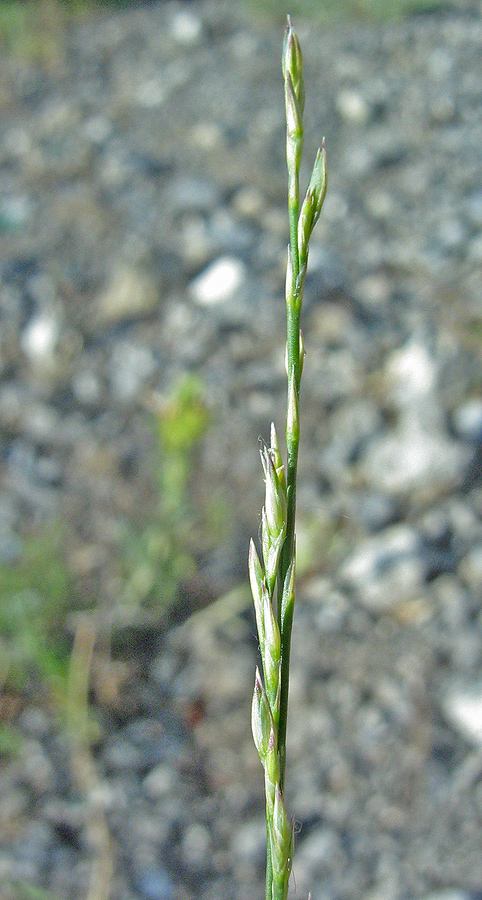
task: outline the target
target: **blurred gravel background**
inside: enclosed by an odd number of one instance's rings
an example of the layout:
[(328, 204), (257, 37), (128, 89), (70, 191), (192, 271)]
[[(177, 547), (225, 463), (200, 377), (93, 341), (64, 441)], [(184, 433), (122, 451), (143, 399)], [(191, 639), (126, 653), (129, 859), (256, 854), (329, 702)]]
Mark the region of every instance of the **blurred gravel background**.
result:
[[(0, 67), (0, 561), (4, 568), (21, 558), (29, 530), (60, 522), (71, 574), (86, 609), (96, 604), (101, 625), (92, 708), (96, 729), (90, 754), (67, 733), (32, 675), (27, 688), (15, 693), (0, 670), (1, 722), (22, 737), (15, 753), (0, 746), (0, 899), (239, 900), (263, 896), (264, 832), (262, 774), (248, 727), (256, 649), (249, 597), (245, 590), (247, 537), (256, 533), (263, 489), (256, 441), (285, 420), (283, 278), (287, 239), (284, 119), (280, 58), (282, 32), (241, 6), (219, 0), (172, 2), (99, 12), (61, 29), (40, 63), (6, 51)], [(330, 191), (312, 243), (304, 319), (306, 348), (299, 516), (300, 589), (294, 637), (287, 803), (298, 824), (292, 896), (319, 900), (479, 900), (482, 896), (482, 176), (482, 6), (463, 2), (387, 24), (345, 22), (332, 29), (295, 21), (304, 51), (307, 94), (305, 178), (321, 137), (326, 136)], [(120, 535), (124, 522), (149, 509), (152, 432), (149, 416), (187, 373), (202, 383), (210, 421), (196, 459), (195, 497), (218, 495), (227, 515), (215, 547), (209, 545), (160, 631), (143, 611), (121, 602)]]

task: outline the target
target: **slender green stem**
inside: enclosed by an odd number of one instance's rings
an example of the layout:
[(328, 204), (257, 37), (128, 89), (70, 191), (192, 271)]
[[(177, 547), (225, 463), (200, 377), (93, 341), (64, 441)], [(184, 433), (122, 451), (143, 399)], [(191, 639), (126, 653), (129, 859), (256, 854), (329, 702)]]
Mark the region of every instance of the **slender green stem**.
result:
[[(299, 441), (299, 431), (294, 437), (287, 427), (287, 518), (286, 535), (282, 553), (279, 571), (279, 594), (284, 584), (288, 569), (294, 557), (295, 545), (296, 493)], [(279, 603), (281, 643), (281, 664), (278, 739), (278, 748), (280, 759), (280, 786), (283, 791), (286, 759), (286, 741), (288, 708), (291, 637), (293, 616), (293, 607), (282, 617)], [(295, 393), (298, 401), (301, 377), (300, 364), (300, 317), (299, 310), (294, 310), (295, 303), (287, 301), (287, 320), (288, 372), (292, 373)]]
[(299, 419), (300, 387), (304, 355), (300, 326), (302, 302), (310, 235), (319, 216), (326, 191), (326, 161), (323, 143), (318, 151), (307, 191), (300, 209), (299, 177), (303, 140), (304, 83), (301, 48), (288, 16), (283, 55), (287, 131), (288, 205), (290, 240), (286, 281), (288, 398), (286, 429), (287, 460), (285, 469), (274, 425), (271, 426), (271, 445), (263, 447), (261, 454), (266, 486), (265, 504), (262, 513), (261, 541), (262, 561), (258, 556), (254, 543), (250, 543), (249, 570), (262, 660), (263, 680), (257, 669), (252, 707), (252, 727), (254, 740), (265, 772), (267, 849), (266, 860), (266, 900), (286, 900), (293, 855), (293, 828), (288, 819), (284, 803), (284, 792), (291, 638), (295, 597), (295, 530), (297, 467), (300, 436)]
[(286, 534), (280, 561), (278, 579), (278, 614), (281, 637), (281, 662), (278, 749), (280, 761), (280, 786), (283, 791), (285, 770), (290, 651), (292, 623), (292, 608), (289, 616), (282, 617), (280, 599), (287, 572), (294, 555), (295, 541), (296, 487), (299, 438), (299, 428), (295, 436), (290, 427), (290, 388), (293, 387), (297, 404), (299, 400), (301, 375), (300, 352), (300, 319), (303, 286), (300, 282), (300, 258), (298, 236), (299, 208), (299, 177), (303, 140), (302, 112), (304, 99), (301, 52), (288, 18), (287, 40), (285, 47), (286, 54), (284, 62), (285, 92), (287, 115), (288, 206), (290, 243), (287, 279), (287, 351), (288, 407), (286, 436), (287, 450), (287, 468), (286, 487), (287, 505)]
[[(294, 542), (296, 503), (296, 492), (297, 470), (299, 443), (299, 434), (293, 435), (289, 426), (289, 410), (288, 410), (286, 435), (287, 451), (287, 521), (286, 536), (283, 551), (283, 580), (294, 552)], [(288, 382), (293, 381), (296, 399), (299, 403), (301, 375), (300, 340), (300, 317), (302, 297), (302, 292), (287, 303), (287, 356)]]
[(273, 871), (271, 853), (271, 837), (270, 832), (272, 824), (269, 817), (267, 808), (266, 821), (267, 840), (266, 863), (266, 881), (265, 900), (272, 900), (272, 893)]
[(295, 282), (299, 272), (299, 256), (297, 235), (298, 231), (299, 203), (299, 171), (297, 170), (290, 174), (288, 214), (289, 216), (289, 232), (290, 248), (294, 277), (295, 275)]

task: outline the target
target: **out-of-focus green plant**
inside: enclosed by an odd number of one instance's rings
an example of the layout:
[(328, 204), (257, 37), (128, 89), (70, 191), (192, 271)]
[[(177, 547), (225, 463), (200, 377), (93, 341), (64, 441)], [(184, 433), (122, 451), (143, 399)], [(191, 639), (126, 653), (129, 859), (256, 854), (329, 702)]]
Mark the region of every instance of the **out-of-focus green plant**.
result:
[(181, 586), (196, 576), (201, 556), (213, 548), (224, 520), (223, 506), (218, 496), (204, 493), (198, 474), (198, 459), (202, 441), (209, 424), (209, 415), (201, 383), (195, 377), (186, 377), (169, 398), (162, 402), (154, 417), (155, 446), (154, 481), (157, 494), (153, 509), (145, 526), (129, 527), (125, 541), (124, 554), (125, 585), (120, 605), (135, 609), (142, 606), (153, 611), (165, 612), (177, 598)]
[(47, 890), (42, 889), (30, 883), (22, 881), (12, 881), (7, 884), (12, 893), (7, 896), (7, 900), (9, 900), (10, 895), (17, 900), (60, 900), (60, 898), (56, 895)]
[(69, 643), (67, 633), (64, 629), (66, 615), (70, 611), (72, 598), (72, 587), (70, 575), (63, 554), (60, 528), (52, 526), (28, 539), (21, 557), (17, 562), (0, 565), (0, 636), (2, 640), (2, 683), (10, 690), (23, 691), (32, 677), (40, 678), (58, 700), (64, 695), (69, 659)]
[(8, 724), (0, 724), (0, 759), (16, 757), (20, 754), (23, 742), (23, 737), (19, 731), (14, 725)]
[(58, 0), (0, 0), (0, 49), (8, 55), (26, 63), (35, 63), (44, 65), (48, 68), (56, 68), (61, 62), (63, 57), (66, 32), (73, 15), (78, 16), (82, 8), (77, 0), (62, 3)]

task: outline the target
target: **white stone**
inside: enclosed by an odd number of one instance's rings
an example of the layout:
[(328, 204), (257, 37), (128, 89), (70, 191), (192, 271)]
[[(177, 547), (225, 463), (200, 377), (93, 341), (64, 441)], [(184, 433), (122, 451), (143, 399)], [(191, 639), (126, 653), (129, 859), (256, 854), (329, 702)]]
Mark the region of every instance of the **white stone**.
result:
[(30, 359), (38, 361), (45, 361), (52, 357), (59, 335), (59, 325), (57, 319), (51, 315), (39, 315), (31, 320), (23, 331), (21, 339), (21, 345), (23, 350)]
[(369, 118), (370, 110), (366, 100), (356, 91), (348, 89), (344, 89), (338, 94), (336, 103), (338, 110), (343, 118), (348, 121), (358, 124), (366, 124)]
[(409, 406), (415, 401), (430, 394), (435, 387), (436, 379), (436, 367), (426, 348), (421, 342), (414, 340), (392, 354), (389, 359), (386, 368), (387, 377), (393, 385), (393, 391), (394, 399), (403, 407)]
[(195, 278), (190, 285), (190, 292), (194, 301), (203, 306), (208, 306), (222, 303), (232, 298), (239, 289), (245, 278), (246, 272), (244, 264), (237, 258), (225, 256), (220, 258), (212, 263)]
[(454, 691), (447, 695), (444, 702), (444, 710), (447, 717), (452, 724), (462, 736), (478, 747), (482, 747), (482, 687), (469, 691)]
[(173, 19), (170, 28), (173, 38), (180, 44), (184, 46), (193, 46), (199, 42), (202, 36), (202, 23), (198, 16), (188, 11), (183, 10), (177, 13)]

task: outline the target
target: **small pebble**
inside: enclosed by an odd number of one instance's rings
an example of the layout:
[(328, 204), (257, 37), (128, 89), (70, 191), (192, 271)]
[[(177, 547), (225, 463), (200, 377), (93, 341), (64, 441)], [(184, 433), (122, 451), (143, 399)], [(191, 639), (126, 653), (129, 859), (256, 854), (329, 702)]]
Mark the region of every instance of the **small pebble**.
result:
[(21, 343), (22, 349), (31, 360), (35, 362), (44, 362), (52, 360), (54, 351), (58, 341), (60, 331), (58, 322), (54, 317), (48, 316), (40, 316), (35, 318), (27, 325), (22, 334)]
[(351, 123), (359, 125), (366, 125), (369, 118), (370, 112), (369, 106), (361, 94), (355, 91), (346, 89), (339, 93), (337, 99), (337, 108), (343, 118)]
[(469, 690), (459, 690), (455, 689), (446, 695), (443, 705), (445, 713), (450, 722), (462, 736), (474, 746), (482, 748), (482, 690), (476, 688)]
[(222, 257), (217, 260), (195, 278), (190, 285), (190, 292), (194, 301), (201, 306), (213, 306), (224, 303), (236, 295), (245, 282), (246, 274), (244, 265), (239, 259), (231, 257)]
[(183, 10), (176, 13), (172, 19), (170, 25), (170, 30), (172, 35), (176, 42), (184, 46), (189, 47), (193, 46), (199, 43), (201, 39), (203, 31), (202, 20), (194, 13), (189, 10)]
[(186, 831), (183, 836), (182, 845), (182, 851), (183, 857), (191, 868), (199, 870), (206, 868), (209, 864), (209, 858), (211, 850), (211, 840), (209, 832), (205, 827), (199, 824), (192, 824)]
[(473, 442), (478, 445), (482, 445), (482, 399), (475, 398), (459, 406), (454, 412), (452, 418), (454, 430), (458, 437), (464, 440)]
[(175, 774), (171, 766), (161, 764), (153, 769), (146, 777), (143, 782), (143, 788), (147, 796), (152, 800), (158, 800), (170, 794), (173, 790), (175, 782)]

